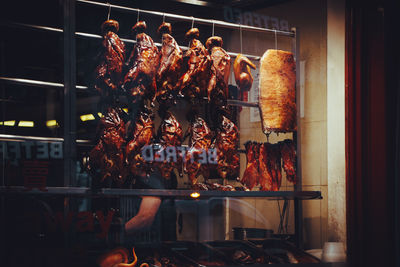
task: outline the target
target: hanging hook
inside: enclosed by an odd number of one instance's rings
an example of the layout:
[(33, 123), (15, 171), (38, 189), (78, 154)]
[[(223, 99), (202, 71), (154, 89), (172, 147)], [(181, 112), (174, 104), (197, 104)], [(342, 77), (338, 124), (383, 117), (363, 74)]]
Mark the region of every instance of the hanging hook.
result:
[(269, 138), (271, 134), (271, 132), (267, 132), (266, 134), (268, 144), (269, 142)]
[(140, 10), (139, 8), (137, 11), (137, 22), (139, 22)]
[(108, 3), (109, 7), (108, 11), (107, 20), (111, 19), (110, 18), (111, 6), (111, 5), (112, 4)]
[(243, 53), (242, 50), (242, 26), (243, 25), (239, 24), (240, 30), (240, 53), (242, 54)]
[(163, 23), (165, 23), (165, 13), (163, 13)]
[(277, 31), (278, 30), (274, 29), (275, 41), (275, 50), (277, 50)]
[(215, 22), (216, 21), (212, 20), (212, 36), (214, 36), (214, 34)]
[(193, 16), (192, 17), (192, 23), (191, 28), (195, 27), (194, 26), (194, 20), (195, 20)]

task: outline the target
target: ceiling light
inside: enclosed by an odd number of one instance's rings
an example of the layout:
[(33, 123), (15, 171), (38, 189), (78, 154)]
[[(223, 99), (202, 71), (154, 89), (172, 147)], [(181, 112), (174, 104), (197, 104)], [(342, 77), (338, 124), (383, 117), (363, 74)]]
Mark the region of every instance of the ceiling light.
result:
[(84, 114), (86, 115), (81, 115), (80, 117), (81, 121), (85, 122), (83, 121), (95, 120), (95, 118), (93, 114)]
[(32, 121), (19, 121), (18, 126), (19, 127), (34, 127), (34, 122)]
[(97, 115), (101, 118), (103, 115), (101, 112), (98, 112)]
[(13, 121), (4, 121), (4, 125), (7, 126), (15, 126), (15, 120), (11, 120)]
[(46, 121), (46, 126), (50, 128), (53, 127), (58, 126), (58, 124), (56, 120), (50, 120)]

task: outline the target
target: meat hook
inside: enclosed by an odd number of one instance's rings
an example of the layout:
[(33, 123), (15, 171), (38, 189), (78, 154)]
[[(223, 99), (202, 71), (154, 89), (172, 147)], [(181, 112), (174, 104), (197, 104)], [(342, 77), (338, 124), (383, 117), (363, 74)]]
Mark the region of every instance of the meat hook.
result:
[(110, 18), (111, 6), (111, 5), (112, 4), (108, 3), (109, 7), (108, 11), (107, 20), (111, 19)]

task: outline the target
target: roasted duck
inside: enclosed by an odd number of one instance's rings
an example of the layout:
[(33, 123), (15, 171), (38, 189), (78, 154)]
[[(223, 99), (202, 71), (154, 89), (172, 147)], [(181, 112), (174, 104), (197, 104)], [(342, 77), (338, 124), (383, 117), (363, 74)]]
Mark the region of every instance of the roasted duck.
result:
[(137, 103), (143, 98), (150, 99), (152, 104), (153, 104), (156, 94), (156, 74), (159, 64), (159, 58), (158, 49), (155, 45), (151, 37), (144, 33), (147, 24), (143, 21), (139, 21), (132, 27), (132, 31), (136, 33), (136, 38), (137, 42), (135, 45), (127, 62), (128, 71), (124, 79), (123, 87), (126, 92), (133, 103)]
[(211, 68), (212, 70), (212, 74), (207, 94), (209, 102), (211, 100), (219, 105), (225, 105), (228, 97), (228, 82), (230, 71), (230, 57), (226, 51), (222, 47), (223, 43), (222, 38), (217, 36), (214, 36), (207, 39), (206, 46), (210, 54), (213, 64)]
[(296, 168), (296, 150), (294, 142), (290, 139), (286, 139), (280, 143), (281, 154), (283, 163), (283, 168), (286, 173), (286, 176), (287, 180), (295, 184), (297, 183)]
[(112, 20), (108, 20), (103, 23), (101, 28), (103, 36), (102, 49), (100, 56), (100, 62), (95, 71), (95, 88), (100, 94), (104, 101), (109, 99), (112, 96), (116, 95), (122, 83), (123, 79), (122, 73), (125, 60), (125, 46), (123, 42), (117, 34), (119, 27), (118, 21)]
[(212, 133), (209, 127), (205, 121), (199, 116), (195, 116), (195, 117), (188, 130), (189, 135), (190, 133), (189, 146), (188, 151), (187, 151), (184, 164), (184, 171), (188, 174), (190, 181), (192, 185), (196, 184), (198, 175), (202, 174), (206, 181), (209, 177), (209, 168), (207, 162), (207, 152), (211, 145), (212, 141)]
[(199, 30), (196, 28), (192, 28), (186, 33), (185, 37), (190, 41), (189, 45), (189, 49), (184, 56), (185, 68), (183, 76), (180, 79), (178, 85), (180, 89), (180, 94), (188, 98), (192, 101), (196, 99), (200, 99), (206, 96), (209, 86), (212, 73), (211, 69), (212, 61), (206, 49), (200, 41), (198, 40), (199, 36)]
[(182, 74), (183, 57), (183, 53), (175, 40), (171, 35), (171, 24), (164, 22), (158, 29), (158, 33), (162, 35), (162, 47), (160, 53), (160, 65), (157, 72), (156, 76), (157, 90), (157, 98), (159, 102), (165, 102), (169, 100), (169, 102), (175, 102), (176, 95), (178, 90), (177, 85), (178, 81)]
[(132, 137), (126, 147), (126, 160), (129, 167), (131, 174), (143, 176), (150, 172), (152, 162), (146, 162), (142, 155), (142, 149), (145, 145), (149, 145), (153, 139), (154, 133), (154, 116), (148, 108), (144, 107), (137, 116)]
[[(164, 160), (158, 164), (162, 175), (165, 179), (169, 179), (172, 172), (174, 168), (178, 169), (179, 175), (182, 176), (182, 158), (176, 152), (176, 148), (182, 144), (183, 134), (182, 127), (175, 117), (169, 112), (166, 112), (163, 116), (161, 124), (158, 131), (158, 139), (162, 150), (164, 154)], [(155, 161), (159, 161), (156, 158)]]
[(275, 50), (270, 49), (265, 52), (261, 59), (260, 66), (260, 91), (259, 102), (262, 121), (263, 130), (267, 135), (270, 131), (281, 132), (288, 132), (297, 130), (296, 121), (296, 94), (295, 90), (296, 74), (296, 64), (292, 53), (287, 51)]
[(240, 165), (239, 164), (239, 157), (237, 153), (238, 133), (238, 129), (236, 125), (226, 117), (222, 115), (222, 122), (217, 132), (216, 141), (216, 146), (218, 158), (217, 163), (217, 171), (220, 176), (224, 179), (228, 177), (234, 179), (238, 178)]
[(97, 145), (92, 149), (89, 155), (90, 161), (90, 168), (93, 170), (100, 169), (100, 182), (103, 182), (106, 178), (110, 178), (119, 185), (123, 183), (127, 175), (127, 171), (124, 160), (124, 155), (123, 146), (125, 143), (125, 124), (121, 117), (122, 110), (110, 108), (108, 110), (104, 117), (102, 117), (98, 128), (99, 138)]
[(241, 54), (238, 54), (234, 62), (233, 67), (234, 74), (236, 83), (241, 91), (248, 91), (252, 88), (253, 78), (250, 71), (250, 67), (256, 70), (256, 66), (246, 57)]
[(242, 178), (241, 183), (245, 184), (250, 190), (254, 188), (254, 186), (258, 185), (259, 183), (260, 177), (259, 162), (259, 145), (255, 142), (248, 141), (245, 144), (246, 153), (247, 165)]

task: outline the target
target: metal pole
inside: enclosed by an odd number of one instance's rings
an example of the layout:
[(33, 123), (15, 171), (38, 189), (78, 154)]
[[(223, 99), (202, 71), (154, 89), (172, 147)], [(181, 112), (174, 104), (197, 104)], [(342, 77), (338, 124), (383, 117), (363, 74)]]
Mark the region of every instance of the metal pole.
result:
[(64, 28), (63, 32), (64, 36), (64, 186), (72, 186), (75, 181), (76, 171), (76, 106), (76, 62), (75, 39), (75, 0), (63, 0), (64, 22)]
[[(193, 22), (193, 21), (197, 24), (202, 24), (219, 26), (227, 28), (236, 29), (240, 29), (240, 26), (244, 30), (259, 32), (275, 33), (274, 29), (270, 29), (243, 25), (216, 20), (196, 18), (191, 16), (186, 16), (168, 13), (153, 11), (139, 9), (121, 6), (115, 5), (111, 5), (107, 3), (102, 3), (93, 1), (83, 0), (76, 0), (79, 2), (93, 5), (102, 6), (108, 8), (111, 6), (111, 8), (123, 11), (133, 12), (133, 13), (137, 14), (138, 12), (148, 14), (159, 16), (172, 19), (185, 20), (183, 21)], [(293, 37), (295, 33), (291, 32), (288, 32), (277, 30), (276, 33), (280, 35), (288, 36)]]
[[(61, 33), (64, 31), (61, 29), (51, 27), (35, 25), (19, 23), (12, 23), (12, 25), (19, 27), (32, 28), (37, 30), (48, 31), (57, 33)], [(77, 37), (93, 39), (102, 39), (102, 36), (97, 34), (88, 33), (82, 32), (74, 32)], [(260, 60), (260, 56), (251, 55), (247, 54), (243, 54), (243, 55), (252, 60), (256, 61)], [(121, 38), (122, 42), (128, 43), (135, 44), (136, 40)], [(237, 57), (238, 53), (230, 52), (226, 52), (232, 57)], [(178, 46), (183, 50), (188, 50), (188, 46)], [(160, 47), (163, 45), (160, 43), (155, 42), (156, 47)]]
[[(302, 180), (301, 173), (302, 175), (301, 162), (301, 129), (300, 106), (300, 86), (299, 51), (300, 53), (299, 47), (300, 43), (299, 32), (298, 28), (292, 28), (292, 30), (295, 34), (293, 41), (294, 56), (296, 61), (296, 86), (297, 120), (297, 132), (294, 133), (293, 138), (297, 146), (297, 183), (295, 186), (295, 191), (302, 191)], [(302, 248), (303, 246), (303, 224), (302, 201), (295, 197), (294, 202), (295, 236), (295, 240), (297, 247)]]

